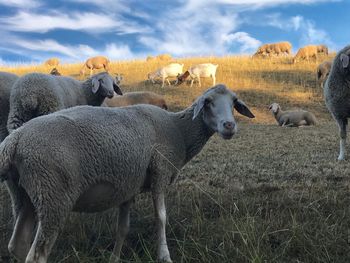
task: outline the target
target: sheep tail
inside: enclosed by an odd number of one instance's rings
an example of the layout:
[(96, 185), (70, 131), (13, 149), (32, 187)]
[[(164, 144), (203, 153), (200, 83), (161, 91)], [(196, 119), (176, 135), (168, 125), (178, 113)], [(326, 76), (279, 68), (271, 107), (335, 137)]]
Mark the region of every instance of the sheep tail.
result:
[(315, 116), (311, 113), (310, 113), (308, 114), (307, 115), (307, 116), (306, 120), (309, 126), (310, 125), (317, 125), (317, 120)]
[(16, 130), (4, 139), (4, 140), (0, 145), (0, 182), (2, 182), (8, 179), (7, 176), (13, 162), (13, 159), (16, 152), (16, 149), (18, 141), (19, 134)]

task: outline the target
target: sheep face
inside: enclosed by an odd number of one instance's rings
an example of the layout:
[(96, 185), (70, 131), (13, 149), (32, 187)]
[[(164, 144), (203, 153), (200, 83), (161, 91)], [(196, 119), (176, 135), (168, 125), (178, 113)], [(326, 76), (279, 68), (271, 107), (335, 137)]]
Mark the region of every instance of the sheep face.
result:
[(269, 110), (273, 112), (273, 113), (277, 113), (278, 112), (280, 108), (279, 104), (275, 103), (273, 103), (269, 106)]
[(224, 139), (231, 139), (233, 135), (237, 132), (237, 126), (234, 117), (233, 113), (232, 108), (234, 108), (241, 114), (250, 118), (254, 118), (254, 116), (246, 105), (242, 101), (237, 98), (236, 94), (229, 90), (223, 85), (219, 84), (210, 89), (201, 96), (197, 101), (194, 111), (193, 120), (202, 112), (202, 117), (207, 127), (216, 132)]
[(122, 95), (122, 92), (120, 88), (117, 84), (115, 79), (112, 78), (109, 74), (104, 72), (96, 75), (92, 77), (92, 92), (95, 93), (99, 92), (99, 94), (103, 97), (113, 98), (114, 92), (115, 92), (120, 95)]

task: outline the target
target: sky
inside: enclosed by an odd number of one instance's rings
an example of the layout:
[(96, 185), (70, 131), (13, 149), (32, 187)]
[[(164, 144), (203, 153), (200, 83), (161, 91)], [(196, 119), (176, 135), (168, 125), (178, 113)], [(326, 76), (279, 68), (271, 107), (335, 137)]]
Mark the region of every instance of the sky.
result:
[(260, 44), (282, 41), (292, 42), (294, 53), (299, 47), (309, 44), (327, 44), (334, 52), (349, 44), (350, 30), (348, 18), (350, 10), (350, 0), (191, 0), (187, 1), (183, 0), (66, 0), (45, 1), (39, 0), (0, 0), (0, 64), (19, 63), (40, 63), (51, 57), (58, 57), (64, 62), (81, 62), (92, 56), (104, 55), (113, 60), (139, 59), (163, 53), (168, 53), (175, 57), (210, 56), (222, 56), (242, 54), (252, 54)]

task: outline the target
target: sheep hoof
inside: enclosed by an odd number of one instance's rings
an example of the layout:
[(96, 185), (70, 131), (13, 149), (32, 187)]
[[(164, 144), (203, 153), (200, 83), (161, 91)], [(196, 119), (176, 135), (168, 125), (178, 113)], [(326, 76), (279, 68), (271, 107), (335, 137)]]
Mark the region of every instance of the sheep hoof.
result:
[(344, 156), (340, 156), (336, 159), (339, 161), (341, 161), (345, 160), (345, 157)]

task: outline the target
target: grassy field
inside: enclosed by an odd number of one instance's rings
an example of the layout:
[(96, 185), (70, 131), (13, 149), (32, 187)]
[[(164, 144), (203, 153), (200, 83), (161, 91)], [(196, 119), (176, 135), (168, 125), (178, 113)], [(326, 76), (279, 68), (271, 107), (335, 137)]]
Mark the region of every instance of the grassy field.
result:
[[(337, 128), (324, 104), (322, 91), (316, 83), (316, 62), (291, 64), (288, 58), (269, 60), (240, 57), (225, 57), (221, 58), (194, 58), (177, 60), (187, 67), (198, 62), (218, 63), (217, 83), (224, 83), (237, 93), (250, 107), (256, 115), (256, 119), (239, 118), (239, 132), (231, 141), (225, 141), (215, 135), (200, 153), (183, 169), (168, 195), (167, 206), (169, 221), (167, 232), (169, 248), (174, 262), (349, 262), (350, 252), (350, 174), (350, 165), (349, 161), (337, 162), (338, 144)], [(107, 262), (114, 242), (117, 210), (111, 210), (101, 214), (72, 214), (57, 242), (51, 257), (51, 262)], [(112, 63), (112, 73), (124, 73), (125, 81), (122, 87), (124, 91), (139, 90), (150, 90), (164, 95), (172, 111), (177, 111), (191, 104), (193, 100), (211, 85), (211, 80), (202, 81), (202, 87), (182, 85), (160, 88), (160, 84), (153, 85), (145, 81), (147, 73), (166, 63), (162, 61), (128, 61)], [(122, 262), (156, 262), (156, 239), (151, 198), (149, 194), (143, 194), (136, 199), (131, 216), (131, 229), (123, 250)], [(278, 102), (285, 108), (301, 108), (311, 110), (320, 121), (317, 127), (294, 128), (279, 128), (266, 107), (273, 102)], [(42, 66), (0, 68), (20, 75), (32, 71), (47, 72), (51, 69)], [(77, 76), (81, 65), (61, 65), (58, 70), (65, 75)], [(8, 203), (2, 207), (3, 220), (8, 217)]]

